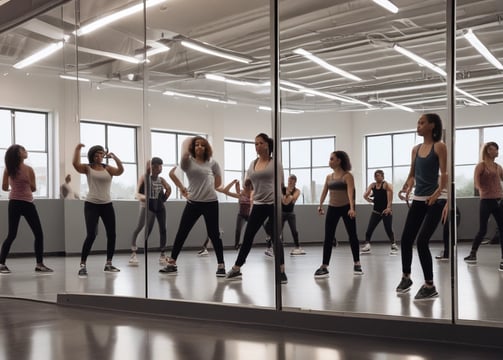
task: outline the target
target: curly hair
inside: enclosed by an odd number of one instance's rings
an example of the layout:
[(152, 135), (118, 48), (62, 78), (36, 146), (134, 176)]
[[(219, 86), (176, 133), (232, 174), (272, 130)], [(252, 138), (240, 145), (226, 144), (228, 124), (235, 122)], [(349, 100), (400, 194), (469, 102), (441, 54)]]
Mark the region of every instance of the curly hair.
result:
[(93, 164), (94, 162), (94, 157), (97, 152), (101, 152), (105, 153), (106, 152), (103, 146), (99, 145), (93, 145), (88, 151), (87, 157), (88, 157), (89, 164)]
[(5, 164), (7, 172), (10, 177), (15, 178), (19, 170), (22, 161), (20, 153), (21, 150), (26, 150), (23, 146), (17, 144), (13, 144), (6, 150), (5, 157)]
[(205, 148), (204, 157), (204, 161), (208, 161), (212, 156), (213, 152), (212, 153), (212, 148), (207, 139), (203, 137), (199, 136), (195, 136), (192, 140), (189, 147), (189, 152), (191, 156), (195, 158), (195, 151), (196, 141), (202, 141)]
[(332, 154), (336, 156), (341, 161), (340, 165), (343, 170), (345, 171), (349, 171), (353, 168), (352, 167), (348, 154), (344, 151), (338, 150), (340, 151), (334, 151)]

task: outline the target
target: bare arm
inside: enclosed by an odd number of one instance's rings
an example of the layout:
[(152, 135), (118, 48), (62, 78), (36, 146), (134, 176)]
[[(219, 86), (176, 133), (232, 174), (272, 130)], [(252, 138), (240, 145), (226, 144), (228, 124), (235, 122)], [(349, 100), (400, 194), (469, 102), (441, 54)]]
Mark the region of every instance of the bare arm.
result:
[(401, 191), (399, 193), (399, 198), (402, 200), (408, 200), (411, 192), (413, 188), (415, 181), (415, 176), (414, 178), (415, 170), (415, 162), (414, 160), (416, 156), (419, 146), (420, 145), (418, 145), (413, 148), (411, 156), (411, 165), (408, 176), (403, 186)]
[[(239, 181), (236, 179), (235, 179), (232, 181), (224, 187), (221, 191), (223, 193), (230, 197), (239, 198), (240, 194), (239, 185)], [(235, 186), (236, 188), (236, 192), (232, 192), (229, 190), (233, 187), (231, 186)]]
[(482, 162), (476, 165), (474, 172), (474, 187), (478, 190), (480, 191), (480, 178), (482, 174), (484, 167), (484, 163)]
[(177, 167), (175, 166), (170, 170), (169, 175), (171, 179), (180, 191), (183, 197), (187, 198), (188, 194), (188, 190), (187, 189), (178, 177), (177, 177), (175, 172), (176, 172)]
[(433, 205), (441, 194), (442, 190), (447, 188), (447, 183), (448, 179), (447, 172), (447, 148), (444, 142), (438, 142), (434, 144), (434, 149), (437, 155), (439, 160), (439, 164), (440, 178), (439, 185), (435, 192), (427, 199), (427, 205)]
[(72, 163), (74, 167), (77, 172), (83, 174), (87, 174), (87, 169), (88, 165), (81, 164), (80, 157), (80, 151), (85, 145), (81, 143), (76, 146), (74, 153)]
[(387, 200), (387, 206), (385, 210), (383, 211), (383, 215), (389, 215), (392, 211), (393, 190), (393, 188), (391, 184), (387, 182), (384, 183), (384, 184), (386, 188)]
[(347, 192), (349, 200), (350, 209), (348, 212), (349, 217), (352, 218), (356, 217), (355, 205), (355, 201), (354, 197), (355, 191), (354, 178), (352, 174), (348, 172), (344, 176), (347, 186)]
[(114, 176), (118, 176), (122, 174), (124, 171), (123, 165), (121, 161), (114, 153), (111, 152), (106, 155), (111, 158), (115, 161), (115, 162), (117, 166), (115, 167), (108, 165), (106, 168), (106, 169), (110, 175)]
[(144, 202), (146, 201), (146, 196), (140, 192), (142, 185), (144, 186), (144, 175), (141, 175), (138, 182), (137, 187), (136, 196), (135, 196), (139, 201)]
[(371, 184), (370, 184), (367, 189), (363, 195), (363, 197), (367, 202), (372, 203), (373, 203), (373, 199), (371, 197), (370, 199), (371, 192), (372, 194), (372, 189), (375, 184), (375, 182)]
[(167, 200), (170, 196), (172, 191), (171, 187), (164, 178), (161, 177), (161, 184), (162, 184), (164, 188), (164, 193)]
[(4, 169), (3, 175), (2, 188), (3, 191), (9, 191), (9, 185), (8, 174), (7, 169)]
[(328, 179), (330, 175), (329, 174), (326, 178), (325, 182), (320, 198), (320, 204), (318, 208), (318, 212), (320, 215), (324, 215), (323, 204), (327, 195), (328, 191)]

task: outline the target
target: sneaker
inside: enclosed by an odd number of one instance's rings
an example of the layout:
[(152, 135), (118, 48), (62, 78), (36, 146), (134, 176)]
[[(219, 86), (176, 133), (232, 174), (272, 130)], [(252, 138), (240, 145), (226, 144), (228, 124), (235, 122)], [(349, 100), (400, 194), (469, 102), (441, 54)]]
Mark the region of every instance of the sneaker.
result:
[(365, 273), (363, 273), (361, 265), (354, 265), (354, 274), (357, 275), (362, 275)]
[(53, 270), (49, 268), (43, 264), (41, 265), (37, 265), (35, 268), (35, 272), (42, 273), (53, 273)]
[(477, 261), (476, 254), (472, 252), (468, 255), (468, 256), (464, 258), (464, 260), (466, 263), (475, 264)]
[(503, 273), (503, 261), (501, 261), (499, 267), (499, 271), (502, 271)]
[(286, 273), (282, 272), (280, 274), (280, 283), (282, 284), (286, 284), (288, 283), (288, 279), (287, 278)]
[(219, 277), (225, 277), (226, 275), (226, 273), (225, 268), (218, 268), (216, 272), (216, 276)]
[(5, 265), (1, 264), (3, 265), (0, 265), (0, 274), (10, 274), (11, 272), (9, 268)]
[(235, 244), (234, 247), (236, 250), (239, 250), (241, 246), (241, 243), (237, 243), (239, 244)]
[(106, 272), (113, 273), (120, 272), (120, 269), (117, 268), (111, 264), (106, 264), (103, 271)]
[(435, 286), (429, 287), (423, 285), (415, 296), (414, 300), (426, 300), (433, 299), (438, 297), (438, 293), (436, 290)]
[(371, 249), (371, 247), (370, 243), (366, 243), (361, 249), (361, 253), (370, 253)]
[(129, 261), (129, 265), (132, 266), (138, 266), (139, 264), (139, 263), (136, 252), (133, 252), (130, 257)]
[(327, 268), (325, 267), (320, 267), (320, 268), (316, 270), (314, 276), (316, 279), (327, 278), (329, 277), (329, 272)]
[(303, 249), (299, 247), (300, 248), (295, 248), (291, 250), (290, 255), (293, 256), (301, 255), (305, 255), (306, 253)]
[(480, 244), (482, 245), (486, 245), (490, 243), (491, 239), (487, 238), (484, 238), (481, 242)]
[(165, 253), (161, 253), (159, 259), (159, 265), (164, 266), (166, 266), (168, 262), (168, 258), (166, 257)]
[(197, 256), (201, 257), (206, 256), (210, 255), (209, 254), (208, 250), (206, 248), (202, 248), (197, 254)]
[(396, 291), (398, 293), (405, 293), (409, 291), (413, 283), (411, 279), (410, 278), (402, 277), (400, 284), (397, 286)]
[(160, 269), (159, 272), (160, 273), (166, 274), (169, 275), (177, 275), (177, 266), (172, 264), (167, 264), (165, 267)]
[(435, 256), (435, 259), (442, 261), (448, 261), (449, 259), (449, 257), (445, 257), (444, 255), (444, 251), (441, 251), (439, 255)]
[(397, 254), (399, 250), (399, 249), (396, 243), (393, 243), (391, 244), (390, 255), (397, 255)]
[(86, 265), (81, 264), (80, 267), (79, 271), (78, 272), (78, 276), (81, 277), (87, 277), (88, 273), (87, 270)]
[(264, 254), (269, 257), (273, 257), (274, 256), (273, 252), (272, 247), (268, 247), (265, 251)]
[(234, 270), (232, 267), (231, 270), (228, 271), (225, 277), (226, 280), (238, 280), (242, 279), (242, 272), (241, 274), (240, 270)]

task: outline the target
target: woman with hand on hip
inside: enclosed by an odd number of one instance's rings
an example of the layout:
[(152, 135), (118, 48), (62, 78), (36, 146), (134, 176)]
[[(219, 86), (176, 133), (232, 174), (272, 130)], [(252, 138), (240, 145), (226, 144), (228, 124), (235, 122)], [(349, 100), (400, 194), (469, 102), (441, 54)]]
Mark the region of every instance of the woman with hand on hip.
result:
[(28, 153), (23, 146), (15, 144), (10, 146), (5, 153), (5, 167), (3, 175), (2, 188), (3, 191), (9, 191), (10, 186), (8, 209), (8, 235), (2, 245), (0, 255), (0, 274), (7, 274), (11, 272), (5, 263), (12, 244), (16, 237), (21, 216), (24, 216), (35, 237), (34, 245), (35, 249), (36, 263), (35, 272), (40, 273), (51, 273), (54, 271), (43, 264), (43, 232), (37, 210), (33, 202), (33, 194), (36, 190), (35, 175), (33, 169), (29, 166), (24, 164), (24, 160), (28, 157)]
[[(80, 267), (78, 275), (85, 278), (88, 274), (86, 265), (86, 261), (96, 237), (96, 231), (98, 224), (99, 218), (101, 218), (105, 227), (107, 239), (107, 254), (106, 263), (104, 267), (104, 272), (113, 273), (121, 271), (112, 264), (112, 259), (115, 251), (116, 233), (116, 223), (115, 214), (110, 192), (112, 177), (121, 175), (124, 171), (122, 163), (118, 157), (113, 153), (106, 153), (104, 148), (99, 145), (92, 146), (87, 153), (89, 164), (82, 164), (80, 160), (80, 151), (86, 145), (82, 144), (78, 144), (75, 149), (72, 163), (77, 172), (86, 175), (89, 189), (84, 206), (84, 212), (87, 235), (82, 248)], [(116, 167), (103, 163), (104, 158), (110, 158), (114, 160), (117, 166)]]

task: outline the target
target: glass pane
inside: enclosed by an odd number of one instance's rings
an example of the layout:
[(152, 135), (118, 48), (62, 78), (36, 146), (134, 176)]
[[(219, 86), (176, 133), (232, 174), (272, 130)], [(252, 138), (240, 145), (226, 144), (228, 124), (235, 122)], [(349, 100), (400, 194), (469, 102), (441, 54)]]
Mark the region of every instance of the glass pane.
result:
[(415, 133), (406, 133), (404, 134), (397, 134), (393, 135), (393, 162), (395, 166), (406, 165), (410, 165), (411, 159), (411, 151), (416, 141)]
[(469, 130), (457, 130), (456, 133), (455, 158), (456, 165), (471, 164), (476, 164), (479, 160), (479, 129), (471, 129)]
[[(136, 191), (137, 175), (137, 168), (135, 164), (124, 164), (124, 173), (119, 176), (114, 176), (112, 182), (111, 193), (112, 199), (134, 199)], [(112, 161), (112, 165), (115, 166), (115, 165)]]
[(47, 186), (48, 182), (48, 161), (47, 154), (43, 153), (29, 152), (28, 157), (26, 160), (26, 164), (32, 167), (35, 173), (37, 190), (37, 191), (32, 194), (37, 197), (47, 197), (49, 190)]
[(456, 166), (455, 170), (456, 172), (455, 180), (456, 182), (456, 197), (470, 197), (474, 196), (474, 173), (475, 165), (468, 165), (466, 166)]
[(12, 143), (12, 135), (11, 116), (11, 112), (10, 110), (6, 110), (0, 109), (0, 127), (2, 130), (0, 133), (0, 148), (8, 148)]
[(314, 167), (321, 166), (325, 166), (327, 162), (326, 158), (326, 154), (329, 154), (335, 150), (335, 143), (334, 138), (323, 138), (319, 139), (312, 139), (312, 147), (313, 151), (312, 156), (312, 166)]
[(309, 140), (290, 140), (291, 166), (292, 168), (305, 167), (309, 167), (311, 159), (311, 144)]
[(108, 140), (107, 138), (108, 151), (115, 153), (121, 161), (125, 162), (136, 163), (136, 129), (128, 127), (124, 127), (108, 126)]
[(151, 136), (152, 138), (151, 148), (152, 150), (152, 157), (156, 156), (162, 158), (165, 165), (173, 166), (177, 164), (176, 153), (177, 155), (176, 148), (177, 150), (176, 141), (176, 136), (175, 134), (156, 132), (152, 132)]
[(385, 136), (373, 136), (367, 137), (367, 161), (369, 167), (379, 167), (390, 166), (392, 162), (391, 143), (391, 138), (390, 134)]
[(501, 126), (494, 126), (490, 127), (484, 128), (483, 135), (483, 142), (486, 143), (491, 141), (495, 142), (500, 146), (502, 146), (503, 142), (503, 127)]
[[(106, 140), (105, 125), (99, 124), (88, 123), (80, 122), (80, 141), (86, 146), (81, 149), (81, 155), (87, 154), (87, 152), (91, 146), (97, 145), (106, 146)], [(86, 159), (86, 163), (88, 162)]]
[(250, 143), (245, 143), (245, 168), (244, 166), (245, 174), (248, 169), (250, 163), (257, 157), (254, 144)]
[(291, 166), (290, 163), (290, 141), (282, 141), (282, 164), (284, 168), (288, 168)]
[(228, 170), (236, 170), (241, 171), (243, 168), (243, 160), (244, 156), (241, 143), (237, 142), (229, 141), (225, 141), (224, 144), (225, 168)]
[[(35, 151), (47, 151), (47, 128), (46, 115), (44, 114), (27, 112), (15, 111), (15, 125), (14, 129), (15, 133), (15, 143), (22, 144), (27, 149)], [(30, 132), (26, 130), (30, 128)]]

